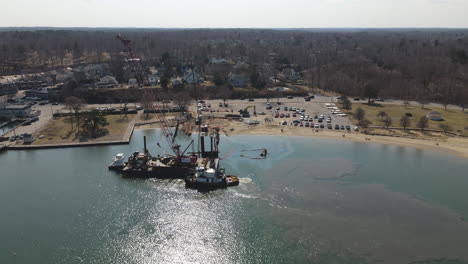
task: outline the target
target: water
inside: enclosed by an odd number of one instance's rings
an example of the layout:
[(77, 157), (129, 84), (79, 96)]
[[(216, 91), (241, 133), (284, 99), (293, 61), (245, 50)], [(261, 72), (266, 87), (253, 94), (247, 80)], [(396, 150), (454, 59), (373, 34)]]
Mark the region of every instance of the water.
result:
[(0, 123), (0, 136), (8, 132), (17, 126), (21, 123), (19, 120), (18, 122), (2, 123)]
[[(395, 146), (288, 137), (241, 136), (222, 138), (221, 155), (227, 157), (222, 163), (228, 173), (241, 176), (241, 184), (236, 187), (203, 194), (185, 189), (183, 181), (125, 179), (106, 169), (111, 158), (118, 152), (130, 153), (142, 149), (142, 135), (148, 136), (149, 148), (155, 154), (156, 142), (163, 142), (156, 130), (136, 130), (131, 145), (28, 151), (10, 151), (0, 154), (0, 263), (468, 263), (468, 225), (468, 198), (466, 194), (468, 163), (464, 159), (433, 152)], [(269, 149), (269, 158), (265, 160), (253, 160), (240, 157), (244, 149), (256, 149), (264, 147)]]

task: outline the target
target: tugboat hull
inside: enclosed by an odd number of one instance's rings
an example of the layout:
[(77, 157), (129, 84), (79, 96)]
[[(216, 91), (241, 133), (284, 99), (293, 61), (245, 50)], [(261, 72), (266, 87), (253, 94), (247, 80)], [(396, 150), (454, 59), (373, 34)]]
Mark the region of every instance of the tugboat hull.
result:
[(234, 176), (226, 176), (222, 181), (214, 182), (202, 182), (198, 181), (195, 177), (192, 176), (190, 177), (185, 178), (186, 188), (201, 190), (209, 190), (220, 189), (239, 185), (239, 181), (238, 177)]

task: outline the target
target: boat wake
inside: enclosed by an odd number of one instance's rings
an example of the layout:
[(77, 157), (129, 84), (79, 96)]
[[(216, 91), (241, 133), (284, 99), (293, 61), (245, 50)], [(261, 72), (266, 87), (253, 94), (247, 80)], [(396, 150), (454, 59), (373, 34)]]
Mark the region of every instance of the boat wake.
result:
[(239, 178), (240, 183), (245, 184), (251, 183), (252, 181), (252, 179), (247, 177), (243, 178)]

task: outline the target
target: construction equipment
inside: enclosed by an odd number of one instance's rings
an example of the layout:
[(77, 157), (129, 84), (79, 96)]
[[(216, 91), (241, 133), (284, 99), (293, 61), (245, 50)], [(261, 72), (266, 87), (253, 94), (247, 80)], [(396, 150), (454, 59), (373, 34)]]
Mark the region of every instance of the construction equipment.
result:
[(252, 106), (248, 106), (244, 109), (239, 110), (239, 112), (242, 117), (249, 118), (250, 116), (250, 114), (248, 110), (249, 108), (253, 108), (254, 110), (253, 114), (254, 114), (255, 117), (257, 114), (255, 105)]
[(143, 86), (146, 80), (146, 76), (144, 68), (141, 64), (140, 58), (136, 57), (134, 53), (131, 45), (132, 41), (123, 37), (120, 34), (115, 37), (119, 39), (124, 46), (125, 47), (124, 52), (126, 53), (126, 57), (125, 61), (126, 63), (125, 68), (130, 70), (134, 75), (136, 80), (137, 80), (138, 86)]

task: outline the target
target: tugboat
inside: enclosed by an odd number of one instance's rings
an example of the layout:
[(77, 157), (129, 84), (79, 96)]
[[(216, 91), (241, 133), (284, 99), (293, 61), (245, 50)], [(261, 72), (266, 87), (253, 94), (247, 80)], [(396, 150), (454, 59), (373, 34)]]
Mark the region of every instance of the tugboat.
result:
[(201, 190), (211, 190), (221, 188), (225, 188), (229, 186), (235, 186), (239, 184), (239, 179), (235, 176), (226, 176), (224, 168), (219, 168), (219, 159), (214, 159), (208, 162), (211, 164), (206, 167), (202, 166), (196, 167), (195, 171), (192, 175), (188, 176), (185, 180), (186, 188), (189, 188)]
[(108, 167), (109, 170), (112, 170), (121, 171), (126, 165), (124, 153), (118, 153), (114, 158), (112, 162)]

